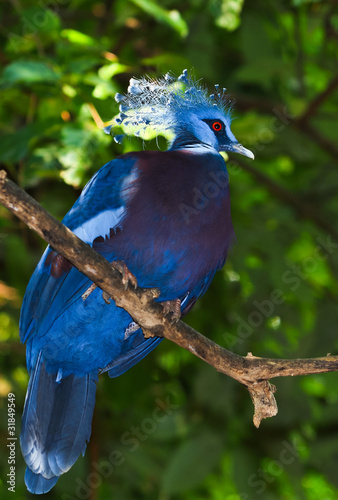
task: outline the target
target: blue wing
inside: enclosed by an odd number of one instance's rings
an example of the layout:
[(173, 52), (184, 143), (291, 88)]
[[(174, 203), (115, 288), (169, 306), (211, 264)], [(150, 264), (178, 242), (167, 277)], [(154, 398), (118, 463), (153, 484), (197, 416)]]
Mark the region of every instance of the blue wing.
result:
[[(62, 312), (63, 308), (72, 296), (77, 296), (90, 280), (80, 273), (76, 272), (61, 258), (56, 255), (52, 248), (48, 246), (32, 276), (25, 294), (20, 321), (20, 333), (22, 341), (27, 341), (30, 335), (36, 331), (37, 324), (42, 322), (50, 310), (53, 319)], [(133, 166), (124, 161), (116, 160), (114, 162), (110, 162), (100, 169), (87, 184), (78, 200), (64, 218), (63, 223), (76, 233), (84, 242), (91, 243), (98, 236), (107, 231), (108, 226), (114, 228), (121, 223), (125, 207), (120, 196), (120, 190), (122, 178)], [(119, 167), (121, 162), (123, 168)]]
[[(122, 179), (131, 169), (134, 163), (123, 160), (115, 160), (102, 167), (87, 184), (79, 198), (63, 220), (63, 223), (73, 231), (85, 242), (91, 244), (96, 237), (104, 235), (108, 230), (117, 228), (122, 222), (125, 205), (120, 195)], [(52, 248), (48, 246), (32, 276), (26, 291), (20, 319), (20, 333), (22, 341), (28, 340), (30, 334), (36, 330), (37, 323), (41, 323), (51, 310), (53, 319), (60, 314), (65, 306), (72, 297), (76, 297), (91, 281), (82, 274), (78, 272), (54, 252)]]
[[(23, 342), (28, 342), (34, 338), (33, 347), (28, 346), (27, 353), (27, 365), (30, 370), (35, 364), (39, 350), (53, 328), (56, 347), (58, 344), (58, 327), (64, 331), (67, 324), (67, 310), (71, 311), (71, 307), (91, 285), (91, 281), (51, 248), (47, 247), (28, 285), (24, 299), (20, 321), (20, 334)], [(135, 168), (137, 155), (127, 155), (108, 163), (97, 172), (85, 187), (77, 201), (64, 218), (63, 223), (67, 226), (84, 241), (90, 244), (97, 238), (104, 238), (114, 231), (123, 230), (123, 220), (136, 177)], [(125, 348), (131, 351), (129, 355), (128, 364), (130, 364), (134, 349), (136, 358), (134, 364), (156, 345), (155, 339), (146, 340), (140, 336), (134, 344), (126, 342)], [(110, 314), (109, 336), (113, 334), (115, 327), (114, 322), (123, 323), (122, 328), (126, 329), (132, 320), (129, 315), (123, 313), (112, 303)], [(87, 313), (91, 306), (97, 312), (105, 307), (101, 291), (97, 290), (88, 301)], [(110, 254), (110, 259), (114, 261), (114, 255)], [(96, 326), (94, 321), (92, 328), (94, 332)], [(84, 371), (90, 369), (84, 365)], [(81, 335), (77, 340), (81, 343)], [(61, 339), (65, 336), (61, 333)], [(36, 341), (41, 338), (41, 342)]]

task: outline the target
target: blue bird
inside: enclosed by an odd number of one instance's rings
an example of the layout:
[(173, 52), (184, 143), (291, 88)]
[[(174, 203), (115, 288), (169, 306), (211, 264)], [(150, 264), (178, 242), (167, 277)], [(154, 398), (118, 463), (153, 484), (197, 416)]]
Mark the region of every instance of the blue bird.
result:
[[(158, 287), (161, 293), (157, 300), (165, 304), (165, 310), (174, 320), (186, 314), (209, 286), (216, 272), (223, 266), (234, 235), (231, 219), (228, 174), (220, 151), (235, 152), (254, 158), (252, 152), (240, 145), (230, 130), (231, 116), (224, 90), (215, 85), (215, 93), (211, 95), (185, 71), (177, 79), (169, 74), (157, 80), (147, 78), (131, 79), (126, 95), (116, 94), (120, 107), (120, 114), (116, 121), (129, 134), (144, 136), (149, 131), (173, 135), (168, 151), (144, 151), (125, 154), (103, 166), (88, 183), (77, 201), (64, 218), (63, 223), (122, 272), (124, 282), (146, 288)], [(117, 377), (133, 366), (158, 345), (161, 338), (145, 339), (140, 328), (125, 311), (106, 299), (102, 291), (66, 259), (48, 246), (30, 280), (25, 295), (20, 318), (20, 337), (27, 347), (27, 367), (30, 377), (24, 408), (20, 440), (22, 453), (27, 465), (25, 483), (30, 492), (38, 494), (49, 492), (60, 476), (71, 468), (80, 454), (84, 455), (90, 436), (98, 375), (108, 371), (110, 377)]]

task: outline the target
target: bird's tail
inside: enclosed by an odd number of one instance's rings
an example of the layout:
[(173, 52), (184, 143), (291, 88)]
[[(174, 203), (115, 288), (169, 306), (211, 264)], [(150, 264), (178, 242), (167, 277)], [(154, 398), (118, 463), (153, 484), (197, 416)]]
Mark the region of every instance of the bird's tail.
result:
[(45, 493), (53, 487), (61, 474), (69, 470), (80, 454), (84, 455), (85, 449), (91, 433), (91, 425), (95, 402), (97, 376), (93, 374), (69, 375), (56, 382), (56, 374), (47, 372), (40, 352), (34, 371), (32, 371), (25, 402), (20, 440), (22, 452), (27, 465), (25, 480), (27, 488), (30, 492), (38, 494)]

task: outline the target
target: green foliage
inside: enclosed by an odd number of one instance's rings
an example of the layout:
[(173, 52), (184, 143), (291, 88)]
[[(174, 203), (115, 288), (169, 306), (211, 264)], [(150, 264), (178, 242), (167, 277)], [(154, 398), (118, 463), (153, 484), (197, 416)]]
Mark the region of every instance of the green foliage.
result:
[[(170, 70), (178, 74), (186, 67), (211, 86), (215, 83), (226, 86), (236, 103), (232, 128), (239, 141), (256, 152), (254, 163), (234, 155), (227, 159), (231, 182), (232, 214), (237, 238), (224, 269), (217, 274), (210, 289), (185, 320), (195, 328), (238, 354), (291, 358), (337, 354), (337, 233), (338, 191), (336, 130), (337, 98), (336, 59), (337, 16), (331, 1), (195, 0), (120, 0), (112, 1), (82, 0), (19, 0), (2, 3), (0, 99), (0, 167), (60, 220), (76, 199), (85, 183), (104, 163), (122, 153), (137, 149), (166, 148), (163, 136), (145, 141), (129, 138), (120, 146), (101, 130), (119, 112), (113, 94), (125, 91), (129, 78), (146, 73), (155, 77)], [(336, 373), (276, 380), (279, 414), (256, 430), (252, 424), (252, 404), (245, 389), (165, 340), (147, 359), (115, 381), (103, 375), (100, 379), (92, 437), (86, 454), (45, 498), (77, 499), (145, 498), (149, 499), (216, 500), (332, 500), (337, 498), (338, 394)], [(25, 287), (46, 244), (0, 206), (0, 439), (1, 499), (13, 498), (7, 487), (7, 392), (16, 393), (17, 437), (27, 381), (24, 349), (18, 338), (19, 311)], [(23, 482), (24, 464), (17, 446), (16, 498), (28, 498)]]
[(161, 23), (165, 23), (179, 33), (181, 37), (187, 36), (188, 32), (188, 27), (181, 15), (177, 10), (168, 11), (162, 8), (159, 4), (154, 2), (150, 0), (130, 0), (139, 7), (145, 12)]
[(202, 482), (217, 464), (222, 453), (222, 443), (220, 437), (216, 434), (206, 433), (195, 436), (191, 439), (185, 441), (170, 460), (164, 473), (162, 481), (162, 487), (164, 492), (168, 494), (180, 493), (184, 491), (192, 489)]

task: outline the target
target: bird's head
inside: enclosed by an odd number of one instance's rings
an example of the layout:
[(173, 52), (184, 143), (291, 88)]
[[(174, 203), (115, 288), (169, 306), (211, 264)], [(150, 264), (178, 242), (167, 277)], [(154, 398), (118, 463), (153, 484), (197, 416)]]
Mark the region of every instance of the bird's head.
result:
[(230, 128), (231, 122), (231, 117), (229, 113), (225, 113), (215, 108), (200, 107), (200, 108), (185, 114), (179, 122), (175, 131), (175, 139), (172, 147), (198, 147), (199, 145), (207, 149), (211, 148), (217, 151), (234, 152), (239, 153), (250, 158), (254, 159), (254, 155), (251, 151), (240, 144), (235, 137)]
[(238, 142), (231, 130), (231, 104), (225, 95), (226, 89), (219, 89), (219, 85), (215, 85), (215, 92), (211, 94), (197, 82), (188, 77), (188, 73), (185, 69), (178, 79), (169, 74), (158, 80), (143, 78), (139, 80), (132, 78), (126, 95), (116, 94), (115, 98), (120, 105), (120, 113), (116, 120), (117, 124), (123, 126), (127, 134), (134, 135), (140, 135), (146, 130), (152, 129), (161, 133), (172, 132), (171, 149), (190, 148), (203, 148), (216, 151), (236, 152), (253, 159), (255, 155)]

